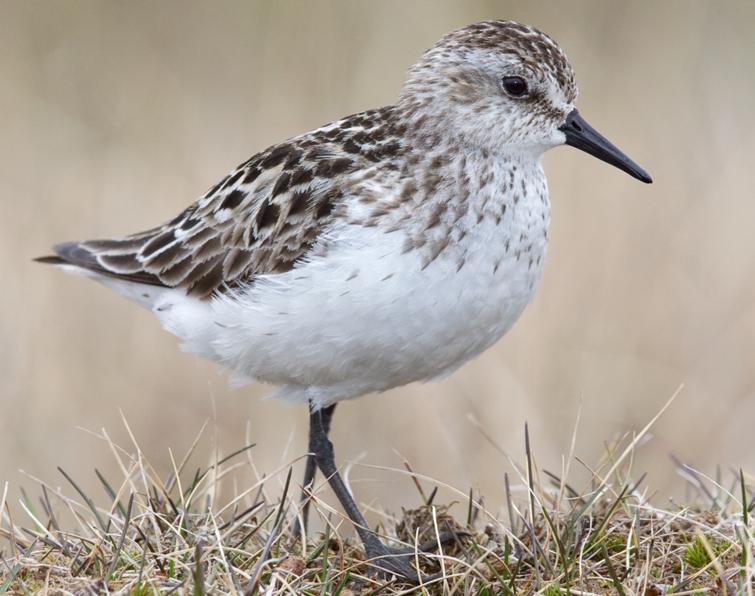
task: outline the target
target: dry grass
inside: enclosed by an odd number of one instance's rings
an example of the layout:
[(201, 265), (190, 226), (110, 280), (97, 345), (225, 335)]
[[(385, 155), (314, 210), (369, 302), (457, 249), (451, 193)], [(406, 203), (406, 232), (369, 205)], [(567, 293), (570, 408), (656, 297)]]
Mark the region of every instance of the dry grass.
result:
[[(24, 491), (18, 507), (8, 507), (8, 485), (0, 493), (0, 592), (68, 594), (98, 593), (289, 594), (607, 594), (753, 594), (754, 508), (753, 488), (740, 470), (727, 487), (686, 466), (677, 464), (697, 494), (695, 505), (661, 509), (650, 504), (642, 476), (635, 477), (632, 466), (635, 450), (651, 424), (640, 433), (616, 440), (592, 469), (575, 457), (573, 445), (559, 474), (540, 469), (527, 441), (523, 466), (511, 462), (516, 475), (504, 479), (509, 497), (497, 513), (488, 509), (479, 495), (455, 490), (407, 469), (394, 471), (415, 483), (426, 505), (394, 516), (384, 515), (378, 529), (391, 542), (411, 545), (430, 539), (447, 528), (466, 528), (469, 537), (434, 554), (416, 556), (424, 574), (439, 573), (439, 578), (419, 588), (375, 574), (365, 560), (343, 517), (320, 498), (321, 484), (312, 495), (314, 513), (325, 527), (302, 543), (289, 534), (297, 509), (298, 484), (292, 480), (291, 462), (266, 476), (257, 473), (251, 444), (201, 470), (192, 464), (204, 427), (186, 455), (175, 462), (167, 478), (152, 467), (134, 440), (131, 450), (116, 446), (104, 431), (98, 435), (116, 458), (123, 475), (116, 484), (98, 474), (107, 499), (100, 505), (61, 469), (70, 490), (62, 491), (34, 478), (42, 494), (34, 501)], [(591, 482), (577, 489), (565, 481), (573, 464), (590, 470)], [(448, 506), (435, 503), (438, 489), (453, 496)], [(244, 474), (256, 479), (239, 490)]]

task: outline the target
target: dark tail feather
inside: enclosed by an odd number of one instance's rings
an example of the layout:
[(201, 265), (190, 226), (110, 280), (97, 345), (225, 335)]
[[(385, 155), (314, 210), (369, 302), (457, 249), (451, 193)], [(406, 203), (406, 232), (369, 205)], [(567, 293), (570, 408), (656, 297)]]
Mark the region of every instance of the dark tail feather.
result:
[(63, 265), (68, 263), (64, 259), (58, 256), (52, 255), (46, 255), (48, 256), (37, 257), (31, 260), (39, 263), (55, 265)]
[(115, 271), (100, 263), (94, 253), (78, 242), (67, 242), (53, 246), (56, 255), (48, 255), (36, 258), (33, 260), (44, 264), (59, 265), (72, 265), (99, 274), (127, 281), (157, 286), (167, 287), (155, 275), (142, 271), (129, 272)]
[(53, 249), (56, 254), (44, 256), (34, 259), (37, 262), (55, 265), (62, 265), (66, 264), (75, 265), (87, 269), (98, 271), (102, 269), (98, 263), (94, 255), (77, 242), (65, 242), (54, 246)]

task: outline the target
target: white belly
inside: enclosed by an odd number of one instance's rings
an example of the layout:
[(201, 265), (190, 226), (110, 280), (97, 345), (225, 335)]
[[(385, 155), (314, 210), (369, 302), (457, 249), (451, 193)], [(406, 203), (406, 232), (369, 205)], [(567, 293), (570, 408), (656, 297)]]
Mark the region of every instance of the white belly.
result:
[(461, 247), (450, 246), (425, 268), (419, 251), (404, 252), (401, 232), (386, 233), (376, 228), (345, 225), (332, 233), (338, 240), (329, 245), (328, 252), (286, 273), (258, 277), (247, 290), (202, 303), (173, 296), (168, 309), (154, 308), (165, 326), (184, 340), (185, 348), (220, 362), (242, 377), (284, 386), (277, 396), (296, 401), (313, 400), (321, 405), (447, 374), (491, 345), (510, 328), (530, 300), (542, 270), (545, 234), (531, 234), (526, 246), (519, 243), (520, 229), (507, 229), (504, 237), (501, 227), (485, 220), (465, 237), (465, 261), (460, 270), (453, 252)]

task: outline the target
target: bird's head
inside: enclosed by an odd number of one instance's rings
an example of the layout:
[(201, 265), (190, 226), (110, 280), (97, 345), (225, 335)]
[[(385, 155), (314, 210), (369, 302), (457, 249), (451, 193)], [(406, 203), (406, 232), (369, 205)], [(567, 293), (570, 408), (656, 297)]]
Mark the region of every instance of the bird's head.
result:
[(431, 145), (446, 137), (463, 146), (474, 147), (494, 152), (514, 152), (530, 154), (537, 159), (548, 149), (563, 144), (574, 146), (621, 169), (644, 182), (651, 182), (650, 175), (586, 123), (576, 109), (577, 88), (573, 70), (564, 53), (554, 40), (536, 29), (509, 21), (485, 21), (448, 33), (426, 52), (410, 71), (399, 102), (411, 127)]

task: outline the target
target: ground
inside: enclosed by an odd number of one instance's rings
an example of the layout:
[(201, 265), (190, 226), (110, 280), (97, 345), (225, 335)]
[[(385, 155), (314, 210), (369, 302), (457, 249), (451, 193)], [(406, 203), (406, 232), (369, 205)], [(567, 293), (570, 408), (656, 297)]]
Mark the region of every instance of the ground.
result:
[(136, 444), (126, 451), (101, 435), (119, 461), (124, 476), (115, 483), (97, 473), (107, 498), (100, 504), (61, 469), (69, 490), (61, 491), (39, 480), (38, 500), (23, 492), (19, 510), (8, 507), (9, 487), (0, 492), (0, 593), (41, 594), (321, 594), (617, 594), (655, 596), (666, 594), (752, 594), (755, 583), (755, 528), (752, 478), (738, 470), (724, 486), (679, 463), (679, 468), (697, 494), (686, 506), (659, 508), (647, 497), (654, 492), (630, 472), (634, 449), (650, 424), (641, 433), (612, 443), (585, 487), (575, 488), (560, 476), (539, 468), (526, 440), (525, 460), (505, 482), (507, 499), (493, 511), (475, 491), (458, 491), (452, 505), (436, 503), (437, 484), (410, 469), (396, 471), (414, 482), (425, 505), (384, 518), (377, 530), (388, 541), (409, 546), (431, 540), (447, 529), (464, 530), (467, 535), (430, 553), (417, 553), (416, 563), (427, 581), (419, 586), (381, 574), (368, 564), (349, 524), (328, 504), (330, 495), (312, 494), (313, 518), (325, 531), (314, 531), (303, 540), (291, 533), (297, 515), (299, 486), (292, 478), (290, 464), (239, 489), (239, 470), (254, 468), (250, 455), (255, 446), (247, 446), (193, 473), (191, 461), (200, 438), (166, 478), (153, 468)]

